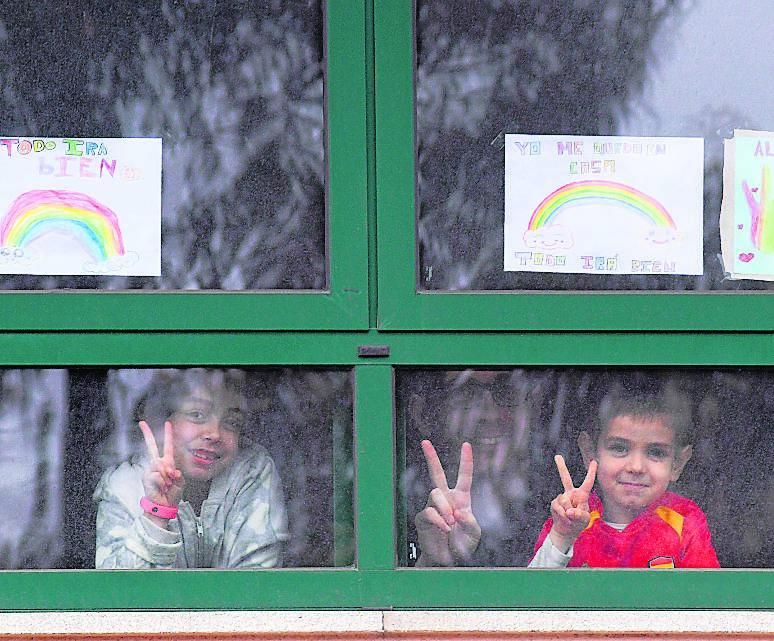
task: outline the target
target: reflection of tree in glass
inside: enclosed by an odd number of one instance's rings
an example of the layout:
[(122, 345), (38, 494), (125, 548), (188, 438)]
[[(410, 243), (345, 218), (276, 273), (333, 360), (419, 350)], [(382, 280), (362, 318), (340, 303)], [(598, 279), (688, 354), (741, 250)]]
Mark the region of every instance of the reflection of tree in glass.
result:
[(405, 428), (406, 468), (398, 486), (405, 502), (405, 539), (400, 548), (401, 557), (413, 564), (411, 544), (417, 541), (413, 518), (425, 505), (431, 486), (419, 444), (422, 439), (432, 440), (449, 479), (456, 478), (461, 443), (468, 440), (473, 446), (474, 469), (471, 495), (473, 511), (482, 529), (482, 540), (471, 563), (486, 566), (526, 566), (538, 533), (548, 514), (548, 506), (561, 488), (552, 457), (563, 454), (574, 477), (582, 478), (582, 463), (576, 440), (579, 433), (597, 421), (601, 399), (615, 388), (629, 393), (660, 389), (667, 385), (687, 395), (691, 405), (694, 453), (675, 490), (697, 502), (706, 513), (721, 564), (726, 567), (774, 567), (770, 533), (774, 528), (774, 502), (769, 491), (774, 484), (768, 461), (774, 451), (774, 433), (767, 427), (774, 412), (774, 380), (768, 371), (758, 370), (695, 371), (536, 369), (501, 371), (400, 371), (397, 378), (398, 420)]
[(149, 4), (120, 0), (73, 11), (63, 2), (19, 2), (0, 13), (0, 106), (3, 133), (12, 135), (151, 136), (164, 138), (164, 185), (162, 203), (162, 279), (110, 277), (6, 277), (2, 288), (75, 287), (193, 289), (323, 288), (325, 284), (322, 40), (322, 14), (319, 3), (194, 2), (170, 0)]
[[(690, 4), (679, 0), (534, 1), (530, 0), (467, 2), (463, 0), (423, 0), (417, 3), (417, 67), (416, 71), (418, 227), (420, 254), (420, 286), (429, 289), (698, 289), (741, 286), (722, 282), (723, 272), (713, 248), (719, 246), (717, 222), (720, 190), (707, 195), (705, 207), (710, 243), (706, 245), (705, 277), (644, 275), (636, 276), (561, 275), (503, 272), (503, 238), (504, 158), (502, 133), (613, 135), (621, 115), (626, 114), (640, 97), (645, 81), (658, 58), (654, 50), (656, 34), (671, 29)], [(710, 129), (679, 133), (704, 136)]]
[(53, 567), (62, 552), (62, 542), (60, 537), (62, 508), (60, 497), (62, 486), (61, 452), (64, 446), (64, 433), (66, 406), (66, 373), (62, 370), (11, 370), (0, 374), (0, 468), (3, 472), (0, 476), (0, 569), (39, 567)]
[(300, 567), (346, 565), (354, 563), (354, 535), (352, 515), (352, 491), (354, 476), (352, 452), (352, 380), (348, 372), (314, 371), (283, 369), (253, 377), (256, 405), (252, 409), (255, 427), (253, 437), (268, 448), (279, 469), (285, 489), (291, 536), (285, 555), (285, 565)]

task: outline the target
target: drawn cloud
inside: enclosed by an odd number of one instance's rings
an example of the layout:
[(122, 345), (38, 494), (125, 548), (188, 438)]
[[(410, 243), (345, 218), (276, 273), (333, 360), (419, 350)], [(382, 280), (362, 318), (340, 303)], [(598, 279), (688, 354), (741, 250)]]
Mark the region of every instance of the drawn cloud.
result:
[(676, 229), (665, 227), (651, 227), (646, 236), (646, 240), (655, 244), (665, 244), (677, 239)]
[(96, 274), (105, 274), (119, 272), (128, 268), (139, 261), (139, 254), (132, 252), (127, 252), (123, 255), (119, 256), (115, 256), (106, 260), (98, 262), (90, 262), (84, 263), (83, 267), (84, 271)]
[(571, 248), (574, 244), (574, 240), (571, 232), (561, 225), (547, 225), (535, 230), (527, 230), (524, 232), (523, 239), (526, 246), (531, 249), (554, 250)]

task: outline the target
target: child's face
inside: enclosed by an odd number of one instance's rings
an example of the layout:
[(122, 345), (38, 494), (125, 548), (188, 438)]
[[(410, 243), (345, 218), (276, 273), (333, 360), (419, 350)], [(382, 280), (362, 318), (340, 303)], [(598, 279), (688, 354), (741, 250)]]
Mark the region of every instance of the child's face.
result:
[(666, 492), (670, 482), (677, 480), (691, 453), (690, 446), (680, 448), (676, 445), (674, 429), (661, 417), (645, 417), (622, 415), (613, 418), (599, 436), (593, 456), (598, 462), (597, 480), (605, 509), (604, 520), (617, 523), (629, 523), (651, 503), (659, 498)]
[(200, 387), (193, 390), (191, 394), (183, 398), (178, 409), (169, 419), (173, 426), (175, 463), (187, 481), (209, 481), (228, 469), (233, 462), (238, 450), (239, 435), (244, 423), (244, 412), (242, 399), (236, 394), (225, 390), (213, 392), (204, 387)]

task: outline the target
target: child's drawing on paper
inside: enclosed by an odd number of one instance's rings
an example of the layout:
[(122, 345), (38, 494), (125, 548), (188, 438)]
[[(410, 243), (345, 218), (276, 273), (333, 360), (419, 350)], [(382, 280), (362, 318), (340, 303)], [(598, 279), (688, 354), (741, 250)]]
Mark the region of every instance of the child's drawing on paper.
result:
[(702, 209), (703, 145), (700, 139), (586, 137), (506, 135), (506, 160), (504, 258), (504, 270), (579, 273), (647, 273), (702, 274)]
[[(746, 180), (742, 180), (742, 187), (750, 212), (750, 237), (755, 247), (761, 252), (770, 253), (774, 252), (774, 199), (768, 199), (768, 187), (770, 180), (770, 168), (767, 164), (761, 171), (760, 187), (751, 187)], [(759, 192), (757, 198), (755, 192)]]
[(649, 225), (646, 240), (659, 244), (667, 243), (675, 239), (677, 235), (676, 226), (668, 211), (656, 200), (631, 186), (610, 181), (590, 180), (570, 183), (562, 186), (550, 194), (535, 208), (523, 237), (526, 245), (531, 248), (551, 249), (558, 248), (570, 248), (574, 245), (571, 232), (556, 222), (561, 212), (580, 205), (598, 205), (617, 207), (644, 218)]
[(137, 261), (137, 253), (126, 253), (118, 217), (112, 210), (86, 194), (67, 190), (32, 190), (22, 194), (14, 200), (6, 214), (0, 221), (0, 245), (22, 262), (29, 264), (37, 253), (47, 252), (47, 246), (60, 247), (72, 240), (77, 254), (79, 248), (90, 260), (84, 264), (84, 270), (96, 272), (106, 272), (120, 269)]
[(771, 175), (774, 164), (774, 137), (771, 133), (737, 130), (733, 139), (726, 140), (724, 158), (724, 197), (721, 218), (721, 229), (724, 263), (730, 278), (742, 278), (762, 280), (774, 280), (774, 196), (772, 192)]
[(160, 197), (161, 145), (159, 140), (120, 140), (36, 139), (32, 141), (5, 138), (0, 140), (0, 164), (5, 174), (12, 178), (0, 186), (0, 273), (43, 274), (91, 274), (160, 275)]

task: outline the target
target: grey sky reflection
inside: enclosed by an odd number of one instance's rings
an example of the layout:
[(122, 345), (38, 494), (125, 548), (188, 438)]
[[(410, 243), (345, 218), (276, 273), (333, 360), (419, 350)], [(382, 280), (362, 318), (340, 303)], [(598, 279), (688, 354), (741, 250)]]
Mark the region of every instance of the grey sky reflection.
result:
[[(774, 23), (774, 3), (770, 0), (704, 0), (695, 3), (676, 22), (665, 25), (654, 44), (655, 63), (651, 66), (643, 100), (638, 100), (630, 115), (619, 122), (619, 133), (631, 135), (707, 135), (702, 125), (709, 113), (735, 114), (731, 127), (774, 130), (774, 115), (770, 109), (774, 99), (774, 57), (770, 52), (772, 27)], [(715, 133), (726, 138), (732, 133), (723, 129)], [(719, 128), (725, 127), (726, 122), (717, 122)]]

